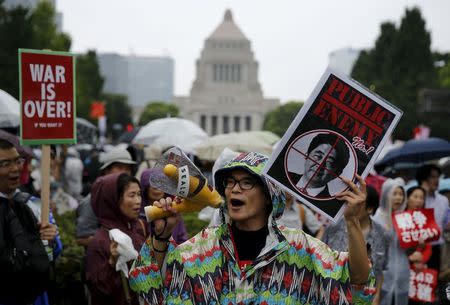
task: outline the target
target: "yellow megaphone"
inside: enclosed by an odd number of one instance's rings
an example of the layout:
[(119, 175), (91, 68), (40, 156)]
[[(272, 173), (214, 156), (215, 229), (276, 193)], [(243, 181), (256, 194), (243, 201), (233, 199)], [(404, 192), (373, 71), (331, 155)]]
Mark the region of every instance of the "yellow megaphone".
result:
[[(199, 187), (200, 181), (197, 177), (189, 176), (189, 194), (197, 193), (189, 198), (184, 198), (180, 203), (173, 206), (176, 211), (180, 213), (185, 213), (199, 211), (207, 206), (218, 208), (223, 202), (222, 198), (218, 192), (214, 189), (210, 190), (206, 181), (199, 191), (196, 189)], [(171, 212), (165, 211), (158, 207), (154, 206), (146, 206), (144, 209), (147, 220), (150, 221), (166, 217), (171, 215)], [(178, 182), (178, 168), (172, 164), (167, 164), (163, 170), (164, 174), (170, 178)]]

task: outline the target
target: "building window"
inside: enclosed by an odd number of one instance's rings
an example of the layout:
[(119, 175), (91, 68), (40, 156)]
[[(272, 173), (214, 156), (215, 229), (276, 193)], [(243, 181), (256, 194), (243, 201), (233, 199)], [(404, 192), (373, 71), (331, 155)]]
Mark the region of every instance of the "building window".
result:
[(223, 66), (225, 65), (219, 64), (218, 80), (220, 82), (224, 80), (223, 77), (224, 68)]
[(239, 83), (240, 83), (241, 79), (241, 66), (242, 65), (238, 64), (236, 66), (236, 82)]
[(239, 83), (241, 80), (241, 64), (213, 64), (212, 67), (213, 71), (212, 73), (212, 77), (214, 82), (222, 82)]
[(235, 116), (234, 119), (234, 131), (239, 132), (240, 130), (240, 118), (239, 116)]
[(211, 116), (211, 133), (212, 135), (216, 135), (217, 133), (217, 117), (218, 116), (215, 115)]
[(206, 130), (206, 115), (201, 115), (200, 120), (200, 125), (203, 130)]
[(245, 122), (246, 130), (251, 130), (251, 116), (246, 116), (245, 118)]
[(223, 115), (223, 133), (228, 133), (230, 132), (229, 127), (229, 117), (225, 115), (224, 117)]

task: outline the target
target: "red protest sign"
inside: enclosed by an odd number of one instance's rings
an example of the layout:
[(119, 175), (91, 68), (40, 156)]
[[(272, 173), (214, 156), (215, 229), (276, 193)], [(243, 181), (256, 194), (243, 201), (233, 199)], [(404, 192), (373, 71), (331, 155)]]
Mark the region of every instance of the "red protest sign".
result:
[(56, 52), (19, 49), (20, 98), (21, 106), (21, 130), (20, 134), (21, 144), (69, 144), (76, 143), (76, 133), (75, 120), (76, 116), (75, 93), (75, 60), (73, 55), (65, 52)]
[(400, 242), (400, 246), (404, 249), (419, 245), (419, 240), (427, 242), (438, 240), (440, 235), (440, 231), (434, 217), (434, 209), (423, 209), (409, 210), (392, 214), (392, 222)]
[(94, 101), (96, 102), (92, 102), (90, 106), (90, 117), (96, 119), (105, 116), (105, 103), (100, 101)]
[(437, 271), (433, 269), (425, 269), (418, 271), (410, 269), (410, 276), (409, 299), (420, 302), (435, 302), (435, 292), (437, 285)]

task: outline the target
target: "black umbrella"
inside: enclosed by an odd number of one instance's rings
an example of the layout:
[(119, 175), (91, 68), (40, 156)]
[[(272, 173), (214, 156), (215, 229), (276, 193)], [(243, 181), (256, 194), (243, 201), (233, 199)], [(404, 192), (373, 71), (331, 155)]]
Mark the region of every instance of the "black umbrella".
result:
[(22, 157), (34, 157), (34, 155), (32, 149), (28, 146), (22, 146), (20, 145), (18, 137), (12, 134), (0, 129), (0, 139), (6, 140), (7, 141), (14, 145), (14, 146)]
[(134, 138), (138, 132), (139, 130), (139, 128), (135, 128), (132, 130), (124, 133), (118, 138), (117, 142), (120, 143), (131, 143)]
[(378, 172), (388, 166), (394, 166), (402, 163), (417, 164), (421, 164), (428, 161), (450, 156), (450, 142), (441, 138), (428, 138), (430, 139), (411, 140), (407, 141), (403, 146), (393, 149), (387, 153), (384, 157), (375, 164), (375, 168)]
[(77, 135), (77, 143), (82, 144), (89, 143), (87, 144), (92, 144), (96, 142), (97, 128), (96, 126), (85, 119), (77, 117), (76, 121)]

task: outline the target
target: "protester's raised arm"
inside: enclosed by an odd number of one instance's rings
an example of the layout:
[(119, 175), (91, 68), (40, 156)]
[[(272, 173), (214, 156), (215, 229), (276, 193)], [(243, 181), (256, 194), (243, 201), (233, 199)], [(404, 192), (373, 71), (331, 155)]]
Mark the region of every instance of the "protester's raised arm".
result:
[(358, 218), (359, 211), (364, 208), (364, 204), (367, 196), (366, 185), (365, 181), (361, 177), (357, 175), (357, 178), (360, 185), (358, 188), (352, 181), (342, 178), (345, 183), (350, 187), (350, 189), (339, 194), (336, 198), (344, 201), (348, 204), (345, 209), (344, 214), (348, 235), (349, 269), (350, 267), (350, 280), (352, 284), (358, 285), (365, 284), (368, 280), (370, 268), (368, 255), (365, 241)]

